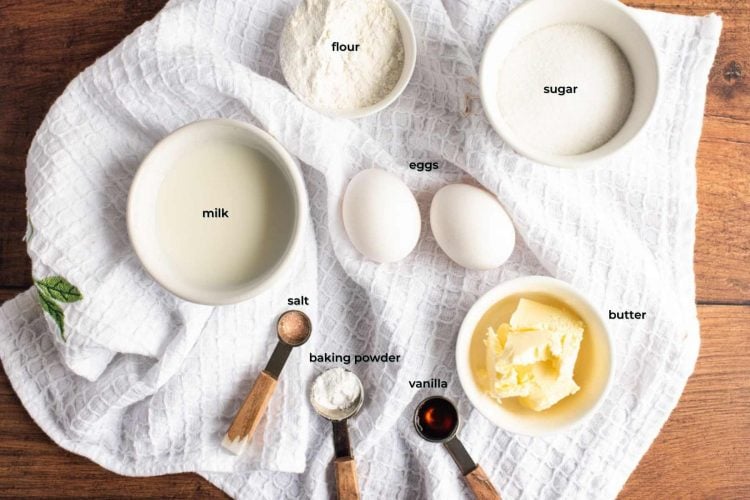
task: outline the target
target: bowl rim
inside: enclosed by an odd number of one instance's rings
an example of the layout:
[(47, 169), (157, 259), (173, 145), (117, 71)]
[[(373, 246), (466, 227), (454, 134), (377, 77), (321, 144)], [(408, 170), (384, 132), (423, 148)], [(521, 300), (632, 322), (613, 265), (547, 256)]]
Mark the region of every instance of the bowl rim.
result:
[[(385, 0), (394, 13), (399, 23), (399, 28), (404, 49), (404, 64), (398, 81), (388, 94), (379, 101), (366, 107), (341, 110), (320, 107), (312, 105), (298, 97), (307, 106), (329, 117), (351, 119), (361, 118), (372, 115), (381, 111), (389, 106), (401, 96), (410, 82), (416, 66), (417, 54), (417, 44), (415, 32), (411, 20), (401, 5), (395, 0)], [(406, 34), (403, 29), (406, 28)]]
[[(128, 194), (126, 219), (128, 235), (133, 249), (142, 266), (154, 281), (177, 297), (193, 303), (207, 305), (222, 305), (235, 304), (254, 297), (271, 287), (290, 267), (302, 244), (302, 238), (307, 222), (306, 218), (307, 194), (303, 177), (295, 161), (282, 145), (270, 134), (255, 126), (238, 120), (225, 118), (210, 118), (195, 121), (185, 124), (169, 133), (156, 143), (141, 161), (133, 178)], [(270, 158), (273, 163), (282, 170), (292, 192), (295, 203), (292, 228), (289, 241), (283, 254), (265, 276), (252, 286), (248, 282), (235, 291), (216, 291), (184, 286), (181, 281), (172, 279), (159, 262), (145, 246), (145, 240), (150, 237), (139, 230), (139, 223), (134, 206), (139, 192), (148, 187), (144, 179), (145, 175), (158, 166), (154, 161), (168, 145), (185, 140), (184, 136), (189, 133), (200, 133), (202, 128), (230, 127), (266, 146), (276, 154), (278, 158)], [(179, 149), (185, 149), (182, 144)]]
[[(613, 383), (616, 366), (615, 346), (613, 337), (601, 313), (586, 297), (567, 282), (547, 276), (532, 275), (515, 278), (497, 285), (479, 297), (468, 311), (461, 324), (456, 342), (455, 356), (460, 385), (470, 402), (483, 416), (497, 427), (506, 431), (521, 435), (536, 437), (552, 435), (564, 432), (585, 422), (599, 409), (610, 392)], [(476, 325), (488, 308), (512, 294), (522, 294), (524, 289), (546, 294), (561, 299), (561, 294), (557, 292), (538, 292), (544, 285), (562, 290), (582, 303), (602, 326), (602, 336), (607, 342), (609, 354), (607, 379), (593, 404), (566, 423), (543, 429), (531, 429), (520, 425), (507, 425), (507, 422), (498, 422), (489, 410), (490, 403), (480, 398), (481, 392), (474, 379), (468, 360), (468, 354)], [(475, 315), (475, 321), (468, 321)], [(580, 316), (580, 311), (574, 310)]]
[[(525, 0), (505, 16), (496, 27), (484, 45), (479, 71), (479, 84), (480, 98), (485, 115), (495, 131), (505, 143), (522, 156), (544, 165), (561, 168), (572, 169), (590, 167), (617, 154), (634, 142), (652, 122), (661, 94), (662, 77), (658, 53), (651, 38), (640, 23), (632, 14), (632, 9), (623, 5), (618, 0), (588, 0), (606, 4), (620, 11), (633, 25), (647, 43), (648, 51), (647, 57), (653, 61), (655, 85), (656, 89), (646, 117), (638, 130), (617, 147), (608, 151), (601, 151), (612, 139), (593, 150), (574, 155), (560, 155), (539, 150), (519, 139), (506, 123), (500, 118), (501, 113), (489, 105), (490, 100), (488, 95), (494, 89), (488, 89), (485, 84), (486, 76), (493, 67), (489, 60), (489, 50), (496, 42), (506, 27), (513, 23), (519, 14), (539, 3), (548, 0)], [(609, 37), (608, 33), (603, 33)]]

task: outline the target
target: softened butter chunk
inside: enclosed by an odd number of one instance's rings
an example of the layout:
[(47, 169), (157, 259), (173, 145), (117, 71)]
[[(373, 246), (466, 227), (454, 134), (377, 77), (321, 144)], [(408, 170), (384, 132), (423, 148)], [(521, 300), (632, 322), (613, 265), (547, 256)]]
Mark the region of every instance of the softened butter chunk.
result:
[(577, 392), (580, 388), (573, 379), (574, 369), (583, 336), (584, 326), (579, 319), (567, 311), (527, 299), (522, 298), (508, 323), (501, 324), (497, 329), (489, 328), (485, 339), (487, 371), (490, 381), (489, 394), (500, 402), (505, 398), (517, 397), (520, 404), (536, 411), (541, 411), (549, 408), (564, 398)]

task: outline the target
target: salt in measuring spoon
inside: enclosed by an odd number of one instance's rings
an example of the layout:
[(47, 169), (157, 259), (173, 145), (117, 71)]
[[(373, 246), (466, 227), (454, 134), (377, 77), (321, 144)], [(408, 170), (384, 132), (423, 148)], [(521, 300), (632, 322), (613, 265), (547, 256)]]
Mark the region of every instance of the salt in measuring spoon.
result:
[(448, 399), (438, 396), (431, 396), (417, 405), (414, 416), (414, 423), (417, 433), (426, 440), (431, 442), (442, 443), (458, 466), (471, 491), (478, 500), (500, 500), (501, 497), (482, 468), (474, 462), (456, 435), (460, 421), (456, 406)]
[(234, 454), (241, 454), (252, 436), (264, 414), (274, 390), (283, 367), (292, 349), (305, 343), (309, 338), (312, 332), (311, 321), (305, 313), (297, 310), (290, 310), (283, 313), (277, 321), (277, 335), (279, 340), (264, 370), (260, 373), (247, 397), (240, 408), (222, 441), (222, 446)]
[[(319, 375), (314, 381), (310, 395), (310, 402), (316, 412), (323, 417), (332, 422), (335, 457), (334, 466), (336, 482), (337, 498), (341, 500), (355, 500), (360, 498), (359, 486), (357, 478), (356, 465), (351, 449), (347, 424), (347, 420), (358, 412), (364, 403), (364, 390), (360, 379), (353, 373), (342, 368), (333, 368)], [(327, 384), (336, 372), (340, 372), (344, 376), (356, 381), (358, 391), (348, 402), (345, 408), (333, 408), (319, 400), (316, 394), (316, 384)]]

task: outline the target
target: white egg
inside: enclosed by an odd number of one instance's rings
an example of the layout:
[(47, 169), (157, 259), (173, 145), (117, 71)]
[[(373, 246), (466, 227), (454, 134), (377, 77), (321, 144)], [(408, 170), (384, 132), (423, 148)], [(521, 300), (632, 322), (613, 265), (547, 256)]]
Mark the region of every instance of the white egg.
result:
[(342, 208), (344, 225), (349, 238), (356, 249), (369, 259), (382, 263), (394, 262), (403, 259), (414, 249), (419, 238), (421, 225), (421, 218), (417, 202), (408, 187), (395, 175), (379, 169), (367, 169), (355, 175), (350, 182), (344, 195)]
[(433, 198), (430, 211), (430, 223), (433, 234), (440, 248), (454, 261), (460, 265), (470, 269), (485, 270), (499, 267), (509, 258), (515, 245), (515, 230), (509, 217), (495, 196), (485, 190), (465, 184), (453, 184), (441, 188)]

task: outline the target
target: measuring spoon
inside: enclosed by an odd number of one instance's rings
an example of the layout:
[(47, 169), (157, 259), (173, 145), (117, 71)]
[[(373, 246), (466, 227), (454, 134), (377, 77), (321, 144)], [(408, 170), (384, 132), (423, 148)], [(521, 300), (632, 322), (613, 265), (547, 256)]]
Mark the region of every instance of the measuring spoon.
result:
[(456, 435), (460, 422), (459, 416), (455, 405), (447, 399), (439, 396), (431, 396), (417, 405), (414, 416), (414, 423), (417, 433), (424, 439), (431, 442), (440, 443), (446, 448), (459, 468), (468, 486), (478, 500), (500, 500), (501, 497), (482, 468), (474, 462)]
[(252, 436), (264, 414), (277, 383), (279, 376), (292, 349), (305, 343), (309, 338), (312, 332), (311, 321), (305, 313), (297, 310), (290, 310), (283, 313), (277, 321), (277, 335), (279, 340), (264, 370), (262, 370), (231, 424), (222, 442), (223, 447), (235, 454), (241, 454)]
[[(353, 373), (342, 368), (333, 368), (319, 375), (314, 381), (310, 395), (310, 403), (318, 414), (332, 422), (335, 457), (334, 466), (336, 482), (337, 498), (341, 500), (355, 500), (360, 498), (360, 494), (356, 469), (356, 463), (352, 455), (348, 430), (347, 420), (356, 414), (362, 406), (364, 399), (364, 390), (360, 379)], [(317, 384), (325, 384), (327, 379), (336, 371), (342, 372), (348, 377), (353, 377), (358, 386), (358, 393), (351, 399), (349, 404), (343, 409), (333, 408), (317, 398), (315, 389)]]

